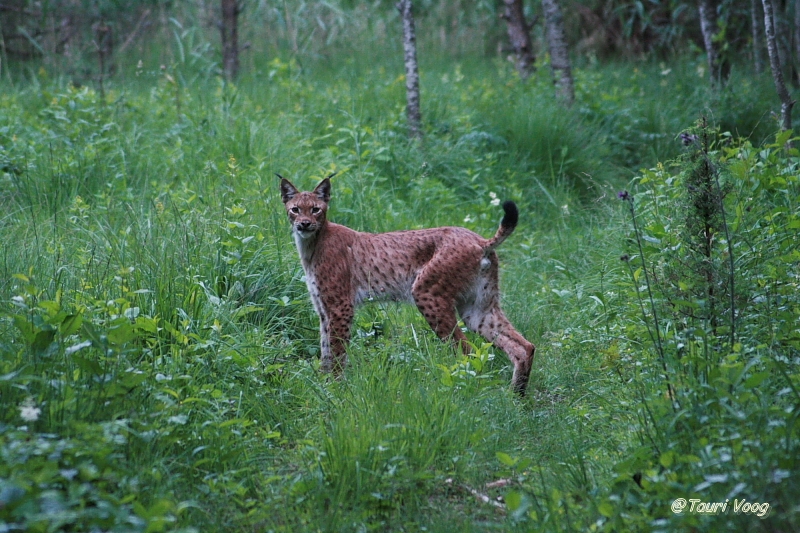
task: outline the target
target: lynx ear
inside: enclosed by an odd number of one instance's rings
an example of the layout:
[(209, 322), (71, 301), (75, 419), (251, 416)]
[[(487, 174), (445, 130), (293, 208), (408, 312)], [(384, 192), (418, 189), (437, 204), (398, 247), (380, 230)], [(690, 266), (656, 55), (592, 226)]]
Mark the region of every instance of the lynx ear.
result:
[(280, 175), (276, 174), (281, 180), (280, 186), (282, 201), (286, 203), (299, 193), (298, 189), (288, 180), (284, 178)]
[(314, 190), (313, 193), (320, 199), (327, 204), (329, 202), (331, 193), (331, 189), (330, 176), (320, 182)]

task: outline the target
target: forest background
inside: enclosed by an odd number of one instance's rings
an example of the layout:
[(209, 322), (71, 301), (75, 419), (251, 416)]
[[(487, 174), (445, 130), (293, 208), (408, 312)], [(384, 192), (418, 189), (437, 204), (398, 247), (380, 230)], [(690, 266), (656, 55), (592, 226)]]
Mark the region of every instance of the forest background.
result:
[[(800, 397), (800, 198), (797, 143), (790, 124), (800, 69), (800, 10), (794, 1), (585, 1), (341, 0), (145, 1), (11, 0), (0, 7), (0, 531), (792, 531), (800, 528), (798, 465)], [(500, 250), (503, 304), (515, 326), (538, 346), (527, 397), (509, 391), (510, 368), (505, 356), (477, 336), (473, 355), (457, 355), (436, 339), (414, 308), (392, 304), (368, 305), (357, 314), (346, 380), (331, 382), (318, 372), (318, 328), (278, 192), (277, 171), (306, 189), (333, 172), (332, 220), (371, 232), (456, 224), (489, 236), (498, 226), (501, 199), (513, 199), (521, 209), (520, 226)]]

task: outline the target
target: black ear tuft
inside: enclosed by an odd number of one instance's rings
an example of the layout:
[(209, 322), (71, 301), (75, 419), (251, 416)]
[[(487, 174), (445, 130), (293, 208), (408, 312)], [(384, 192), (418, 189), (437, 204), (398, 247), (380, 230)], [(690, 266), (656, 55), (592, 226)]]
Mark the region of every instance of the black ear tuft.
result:
[(330, 199), (331, 193), (331, 188), (330, 177), (327, 177), (320, 182), (314, 190), (313, 193), (319, 198), (326, 203), (328, 203)]
[(276, 175), (281, 179), (280, 188), (281, 192), (281, 196), (283, 203), (286, 203), (294, 197), (299, 192), (295, 186), (288, 180), (276, 173)]

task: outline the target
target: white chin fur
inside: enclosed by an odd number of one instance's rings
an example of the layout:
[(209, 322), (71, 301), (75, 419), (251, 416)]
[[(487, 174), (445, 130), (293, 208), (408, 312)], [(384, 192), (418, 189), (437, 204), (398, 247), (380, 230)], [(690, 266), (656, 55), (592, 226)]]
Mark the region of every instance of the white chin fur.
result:
[(313, 236), (316, 232), (308, 230), (306, 231), (295, 229), (295, 234), (302, 239), (306, 239)]

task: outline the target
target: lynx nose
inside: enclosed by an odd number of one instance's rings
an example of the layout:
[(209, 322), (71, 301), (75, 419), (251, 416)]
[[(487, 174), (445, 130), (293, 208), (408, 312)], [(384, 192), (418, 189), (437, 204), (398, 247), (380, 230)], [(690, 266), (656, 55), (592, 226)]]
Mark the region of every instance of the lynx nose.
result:
[(298, 229), (302, 231), (307, 231), (309, 230), (311, 226), (311, 222), (306, 220), (302, 221), (297, 224)]

